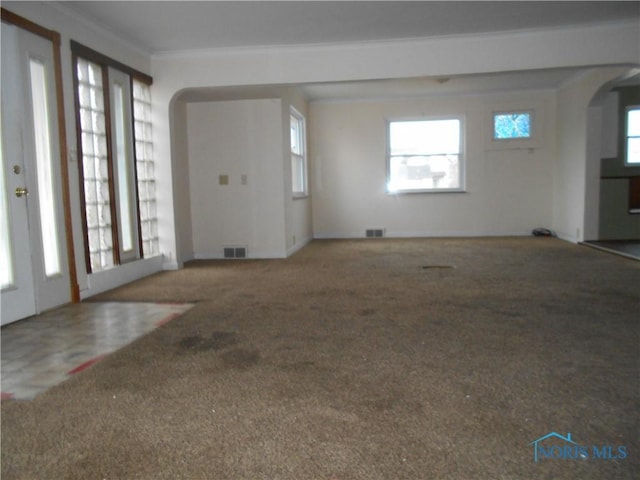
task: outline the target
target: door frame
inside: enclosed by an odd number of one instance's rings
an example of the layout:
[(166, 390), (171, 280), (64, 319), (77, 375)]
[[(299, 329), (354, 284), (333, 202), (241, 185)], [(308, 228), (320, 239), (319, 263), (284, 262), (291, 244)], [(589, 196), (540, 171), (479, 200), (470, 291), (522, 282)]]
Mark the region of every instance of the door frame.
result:
[(64, 108), (63, 83), (61, 61), (61, 38), (59, 33), (41, 26), (4, 8), (0, 8), (1, 21), (13, 25), (51, 41), (53, 51), (58, 131), (58, 140), (60, 152), (62, 201), (63, 205), (65, 239), (68, 262), (71, 303), (80, 303), (80, 290), (78, 282), (76, 267), (71, 212), (68, 160), (68, 153), (66, 139), (66, 128)]

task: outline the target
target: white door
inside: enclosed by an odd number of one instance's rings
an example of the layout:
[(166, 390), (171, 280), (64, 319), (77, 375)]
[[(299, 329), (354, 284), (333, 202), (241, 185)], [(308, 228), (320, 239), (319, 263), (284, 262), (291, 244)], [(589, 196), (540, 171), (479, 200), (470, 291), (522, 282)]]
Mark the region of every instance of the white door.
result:
[(0, 323), (3, 325), (70, 301), (70, 280), (68, 268), (61, 187), (60, 156), (53, 50), (51, 42), (15, 26), (1, 23), (2, 80), (1, 89), (1, 129), (0, 220)]

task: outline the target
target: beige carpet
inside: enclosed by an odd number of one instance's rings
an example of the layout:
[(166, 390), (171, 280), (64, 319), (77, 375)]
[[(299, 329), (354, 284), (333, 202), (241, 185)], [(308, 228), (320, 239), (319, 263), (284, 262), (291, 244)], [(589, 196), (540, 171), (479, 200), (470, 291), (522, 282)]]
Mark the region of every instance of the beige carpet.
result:
[[(552, 238), (485, 239), (436, 239), (315, 241), (287, 260), (194, 262), (181, 271), (161, 273), (106, 294), (94, 300), (199, 302), (187, 313), (30, 402), (2, 401), (2, 479), (482, 479), (640, 479), (640, 356), (640, 263)], [(585, 458), (544, 458), (535, 463), (532, 442), (553, 431), (590, 450)], [(613, 456), (622, 446), (627, 458), (592, 458), (594, 444), (600, 453), (609, 445)], [(573, 445), (555, 438), (542, 443), (558, 452)]]

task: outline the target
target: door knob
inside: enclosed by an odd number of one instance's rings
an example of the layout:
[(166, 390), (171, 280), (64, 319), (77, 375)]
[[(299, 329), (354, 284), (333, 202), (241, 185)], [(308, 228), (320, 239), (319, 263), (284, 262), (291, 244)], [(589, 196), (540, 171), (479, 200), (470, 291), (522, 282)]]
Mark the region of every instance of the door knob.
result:
[(29, 194), (27, 188), (23, 187), (17, 187), (15, 190), (15, 194), (17, 197), (28, 196)]

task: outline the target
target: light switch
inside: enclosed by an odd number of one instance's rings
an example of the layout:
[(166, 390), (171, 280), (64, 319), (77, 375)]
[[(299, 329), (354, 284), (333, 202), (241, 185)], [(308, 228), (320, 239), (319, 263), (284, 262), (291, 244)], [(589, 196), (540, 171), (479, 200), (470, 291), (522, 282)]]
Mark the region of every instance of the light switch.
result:
[(247, 185), (248, 183), (248, 178), (246, 174), (242, 174), (241, 177), (241, 185)]
[(227, 175), (219, 175), (219, 185), (228, 185), (229, 183), (229, 176)]

